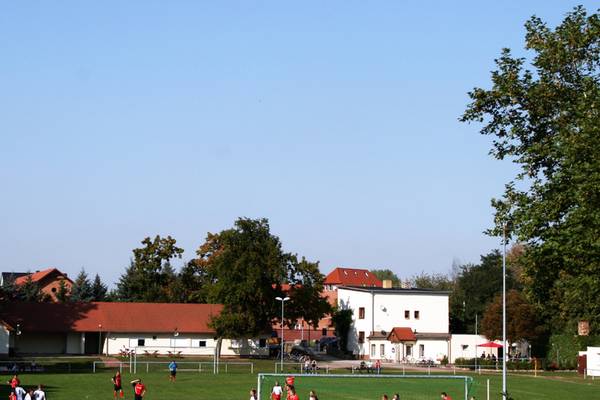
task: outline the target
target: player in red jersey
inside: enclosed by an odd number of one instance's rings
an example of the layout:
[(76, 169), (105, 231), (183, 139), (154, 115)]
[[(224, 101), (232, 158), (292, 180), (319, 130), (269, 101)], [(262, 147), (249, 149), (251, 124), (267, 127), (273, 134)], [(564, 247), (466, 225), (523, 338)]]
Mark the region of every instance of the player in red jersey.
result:
[(146, 388), (141, 379), (138, 378), (138, 379), (131, 381), (134, 391), (134, 399), (137, 400), (142, 400), (146, 392)]
[(299, 398), (296, 392), (294, 385), (288, 385), (288, 394), (287, 396), (288, 400), (299, 400)]
[(15, 388), (20, 385), (20, 381), (17, 374), (14, 374), (12, 378), (8, 381), (6, 382), (10, 385), (11, 389), (11, 392), (15, 392)]
[(117, 397), (117, 393), (119, 393), (119, 396), (123, 399), (124, 395), (122, 388), (122, 380), (121, 375), (119, 371), (117, 371), (115, 375), (111, 378), (111, 380), (114, 386), (114, 392), (113, 397), (115, 398)]

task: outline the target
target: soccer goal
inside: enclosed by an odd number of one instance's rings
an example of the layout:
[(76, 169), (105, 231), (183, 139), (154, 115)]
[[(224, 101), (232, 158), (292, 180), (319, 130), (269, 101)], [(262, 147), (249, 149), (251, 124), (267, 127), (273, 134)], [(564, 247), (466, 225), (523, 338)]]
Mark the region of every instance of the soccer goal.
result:
[(445, 392), (456, 400), (468, 400), (473, 379), (467, 376), (447, 375), (372, 375), (338, 374), (317, 375), (313, 374), (283, 374), (259, 373), (257, 385), (258, 400), (271, 400), (272, 387), (278, 382), (283, 387), (288, 380), (293, 381), (294, 386), (300, 398), (307, 398), (310, 390), (314, 390), (319, 398), (330, 400), (351, 400), (380, 399), (383, 394), (387, 394), (389, 399), (392, 399), (393, 394), (398, 393), (401, 400), (424, 400), (439, 399), (441, 393)]

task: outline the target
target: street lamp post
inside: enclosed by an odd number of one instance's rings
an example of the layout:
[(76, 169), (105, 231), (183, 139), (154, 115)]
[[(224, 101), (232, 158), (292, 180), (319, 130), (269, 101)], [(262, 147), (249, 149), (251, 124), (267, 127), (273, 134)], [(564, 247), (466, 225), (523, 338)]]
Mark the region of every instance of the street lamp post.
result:
[(502, 394), (503, 400), (507, 400), (507, 393), (506, 370), (506, 356), (507, 351), (506, 330), (506, 235), (507, 225), (504, 221), (503, 230), (503, 250), (502, 265), (503, 281), (502, 279), (503, 284), (502, 301), (503, 319), (502, 323), (503, 329), (503, 349), (502, 372)]
[(101, 355), (102, 353), (102, 324), (99, 324), (98, 327), (99, 331), (99, 335), (98, 354)]
[(283, 372), (284, 347), (284, 302), (290, 300), (289, 296), (284, 298), (281, 297), (275, 297), (276, 300), (281, 302), (281, 349), (280, 353), (281, 357), (280, 356), (281, 361), (280, 362), (281, 372)]

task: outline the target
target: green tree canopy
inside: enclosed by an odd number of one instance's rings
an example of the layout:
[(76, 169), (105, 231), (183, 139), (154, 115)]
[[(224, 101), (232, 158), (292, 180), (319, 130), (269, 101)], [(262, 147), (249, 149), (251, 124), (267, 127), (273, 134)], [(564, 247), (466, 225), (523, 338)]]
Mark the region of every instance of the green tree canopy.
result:
[[(524, 339), (530, 342), (536, 340), (541, 333), (536, 310), (526, 299), (521, 293), (514, 289), (507, 292), (507, 326), (506, 324), (508, 342), (510, 343)], [(486, 308), (482, 322), (481, 329), (481, 333), (490, 340), (498, 340), (502, 339), (502, 297), (500, 293), (494, 299)]]
[(374, 274), (378, 279), (382, 281), (385, 280), (391, 280), (392, 282), (393, 287), (400, 287), (401, 285), (400, 279), (398, 277), (394, 272), (389, 269), (374, 269), (370, 271), (370, 272)]
[[(198, 257), (195, 262), (200, 271), (207, 301), (213, 303), (221, 303), (224, 307), (219, 316), (213, 318), (212, 323), (219, 337), (252, 337), (262, 333), (271, 333), (272, 323), (279, 318), (281, 304), (274, 298), (287, 295), (291, 298), (287, 306), (288, 312), (287, 321), (303, 316), (310, 323), (317, 321), (328, 309), (323, 304), (326, 300), (319, 297), (322, 287), (323, 277), (318, 270), (318, 264), (309, 262), (303, 259), (299, 263), (296, 256), (283, 251), (279, 238), (271, 234), (267, 219), (256, 219), (240, 218), (235, 222), (234, 227), (215, 234), (209, 233), (204, 244), (197, 251)], [(288, 293), (283, 293), (283, 284), (289, 284), (291, 288)]]
[(411, 286), (415, 288), (427, 289), (431, 289), (445, 291), (453, 291), (455, 283), (448, 275), (435, 273), (428, 273), (422, 272), (421, 274), (413, 276), (410, 281), (411, 281)]
[(170, 263), (173, 258), (181, 258), (184, 250), (176, 246), (176, 240), (170, 236), (163, 238), (158, 235), (153, 239), (147, 237), (141, 242), (144, 246), (133, 250), (134, 258), (117, 284), (117, 298), (122, 301), (147, 302), (170, 302), (179, 295), (175, 292), (176, 274)]
[(483, 123), (481, 134), (493, 136), (492, 156), (500, 160), (509, 160), (521, 168), (515, 179), (507, 184), (502, 198), (493, 200), (492, 204), (496, 211), (496, 225), (489, 234), (500, 235), (504, 224), (508, 224), (510, 234), (526, 245), (522, 261), (526, 292), (535, 305), (540, 308), (549, 326), (574, 332), (576, 322), (581, 319), (589, 320), (593, 333), (600, 330), (600, 256), (600, 99), (600, 19), (597, 13), (589, 15), (583, 7), (576, 7), (554, 30), (538, 17), (532, 17), (526, 24), (525, 46), (533, 57), (527, 59), (513, 56), (510, 50), (505, 49), (496, 61), (497, 69), (492, 72), (490, 89), (477, 88), (469, 93), (472, 101), (462, 117), (462, 121)]
[[(468, 264), (461, 266), (455, 284), (455, 288), (450, 298), (450, 309), (451, 329), (452, 333), (474, 333), (476, 316), (481, 320), (488, 304), (492, 302), (496, 295), (502, 291), (502, 255), (497, 249), (487, 254), (482, 256), (479, 264)], [(510, 274), (507, 277), (507, 289), (518, 288), (518, 284)]]
[(107, 299), (107, 293), (108, 289), (107, 287), (102, 281), (99, 275), (97, 274), (96, 274), (93, 281), (92, 286), (92, 291), (93, 301), (106, 301)]
[(73, 302), (90, 302), (94, 300), (94, 297), (92, 285), (85, 270), (82, 268), (74, 282), (71, 288), (69, 299)]

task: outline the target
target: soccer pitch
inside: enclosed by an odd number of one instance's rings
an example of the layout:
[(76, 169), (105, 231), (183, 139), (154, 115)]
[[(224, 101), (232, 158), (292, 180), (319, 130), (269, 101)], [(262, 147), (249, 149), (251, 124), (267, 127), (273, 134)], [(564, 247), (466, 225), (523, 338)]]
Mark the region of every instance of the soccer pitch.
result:
[[(463, 400), (463, 381), (457, 381), (451, 385), (449, 380), (439, 379), (397, 380), (365, 377), (356, 379), (338, 379), (297, 377), (295, 382), (300, 399), (307, 399), (309, 390), (316, 390), (320, 400), (355, 399), (368, 399), (379, 400), (384, 392), (390, 396), (398, 391), (402, 400), (427, 399), (439, 399), (440, 391), (446, 391), (456, 400)], [(167, 371), (155, 371), (133, 375), (124, 370), (123, 376), (125, 399), (133, 399), (133, 390), (127, 383), (131, 380), (138, 377), (142, 378), (147, 387), (146, 400), (173, 399), (209, 399), (220, 398), (232, 400), (239, 399), (248, 399), (250, 389), (257, 387), (258, 374), (236, 373), (214, 375), (211, 373), (179, 372), (176, 383), (169, 383)], [(508, 384), (510, 396), (516, 400), (566, 400), (591, 399), (600, 398), (600, 380), (584, 380), (573, 374), (536, 377), (528, 376), (509, 376)], [(48, 399), (54, 400), (107, 399), (113, 398), (111, 378), (114, 372), (92, 373), (20, 374), (21, 382), (27, 388), (41, 383), (45, 385)], [(490, 399), (500, 400), (501, 377), (497, 375), (472, 375), (473, 381), (470, 394), (478, 400), (486, 399), (486, 379), (490, 379)], [(0, 396), (7, 399), (9, 390), (6, 381), (9, 376), (4, 373)], [(266, 381), (269, 393), (271, 383)]]

